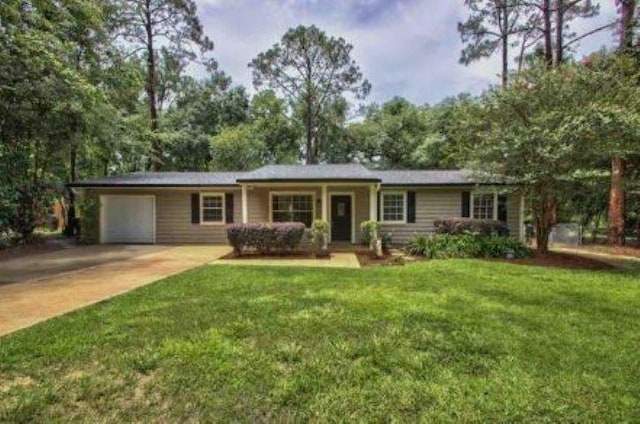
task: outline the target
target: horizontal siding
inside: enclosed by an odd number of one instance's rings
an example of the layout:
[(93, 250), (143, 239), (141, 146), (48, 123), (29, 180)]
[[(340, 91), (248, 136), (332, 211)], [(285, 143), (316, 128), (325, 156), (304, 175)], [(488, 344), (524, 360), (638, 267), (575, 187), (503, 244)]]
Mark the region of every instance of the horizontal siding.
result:
[[(404, 224), (387, 224), (381, 223), (382, 231), (391, 233), (392, 242), (395, 244), (405, 244), (416, 234), (426, 235), (434, 233), (434, 228), (433, 224), (436, 219), (452, 217), (461, 217), (461, 202), (462, 190), (434, 189), (417, 189), (416, 192), (416, 222)], [(520, 237), (519, 221), (520, 211), (520, 198), (516, 195), (508, 195), (507, 202), (507, 223), (511, 235), (515, 237)]]
[(419, 190), (412, 190), (416, 192), (416, 222), (404, 224), (387, 224), (381, 223), (382, 231), (391, 233), (392, 244), (405, 244), (416, 234), (429, 234), (434, 232), (433, 223), (435, 219), (447, 217), (461, 217), (461, 191), (457, 190), (439, 190), (417, 189)]
[[(203, 225), (191, 223), (191, 203), (190, 199), (191, 193), (200, 193), (200, 190), (171, 190), (165, 189), (161, 190), (127, 189), (97, 189), (90, 192), (99, 195), (108, 195), (112, 194), (123, 195), (154, 195), (156, 199), (156, 243), (205, 243), (222, 244), (227, 243), (225, 225)], [(241, 195), (240, 190), (229, 190), (229, 188), (208, 188), (201, 192), (234, 193), (234, 222), (241, 222)]]

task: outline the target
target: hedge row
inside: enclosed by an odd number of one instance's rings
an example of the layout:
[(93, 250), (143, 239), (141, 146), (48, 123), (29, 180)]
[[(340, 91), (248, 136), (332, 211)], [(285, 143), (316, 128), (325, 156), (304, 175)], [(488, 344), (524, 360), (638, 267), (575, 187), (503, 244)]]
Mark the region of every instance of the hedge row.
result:
[(434, 221), (435, 233), (440, 234), (458, 235), (467, 234), (471, 234), (483, 236), (500, 236), (505, 237), (509, 235), (509, 230), (505, 223), (497, 220), (466, 218), (443, 218)]
[(503, 258), (508, 257), (519, 258), (529, 256), (530, 252), (522, 243), (511, 237), (489, 236), (489, 237), (471, 234), (456, 235), (442, 234), (437, 234), (432, 236), (416, 236), (407, 244), (406, 249), (410, 254), (424, 256), (431, 259), (464, 258)]
[(238, 224), (231, 224), (227, 226), (227, 237), (236, 254), (240, 255), (248, 251), (255, 251), (261, 254), (267, 254), (277, 252), (292, 251), (299, 245), (305, 233), (305, 225), (302, 223), (260, 223)]

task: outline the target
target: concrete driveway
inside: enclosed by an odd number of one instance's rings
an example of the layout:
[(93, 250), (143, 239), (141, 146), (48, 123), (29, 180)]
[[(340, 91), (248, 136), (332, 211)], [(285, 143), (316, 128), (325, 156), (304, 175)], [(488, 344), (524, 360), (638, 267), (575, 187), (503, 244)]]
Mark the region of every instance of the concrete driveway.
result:
[(0, 275), (5, 284), (0, 284), (0, 336), (65, 313), (100, 301), (220, 258), (230, 251), (230, 247), (209, 245), (169, 246), (129, 246), (106, 245), (79, 247), (38, 255), (32, 255), (7, 261), (0, 262)]
[(103, 264), (120, 261), (168, 249), (168, 246), (154, 245), (93, 245), (87, 246), (75, 245), (62, 250), (46, 253), (22, 256), (17, 258), (0, 261), (0, 285), (10, 283), (32, 280)]

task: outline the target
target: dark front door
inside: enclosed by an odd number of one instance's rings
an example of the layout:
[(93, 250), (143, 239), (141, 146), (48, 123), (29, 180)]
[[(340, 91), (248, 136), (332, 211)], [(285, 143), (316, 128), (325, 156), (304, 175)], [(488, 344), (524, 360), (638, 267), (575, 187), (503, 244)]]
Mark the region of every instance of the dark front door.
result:
[(332, 241), (351, 241), (351, 221), (352, 206), (351, 203), (351, 196), (347, 195), (336, 195), (331, 197), (331, 237)]

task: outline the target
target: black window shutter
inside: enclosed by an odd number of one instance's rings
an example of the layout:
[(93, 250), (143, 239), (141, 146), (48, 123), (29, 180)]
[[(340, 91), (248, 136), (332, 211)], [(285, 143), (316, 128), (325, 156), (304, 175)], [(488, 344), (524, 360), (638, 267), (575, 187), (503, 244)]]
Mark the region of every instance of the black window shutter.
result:
[(233, 193), (225, 193), (225, 213), (226, 223), (233, 223), (234, 205), (234, 197)]
[(410, 223), (415, 223), (416, 221), (416, 192), (414, 191), (408, 191), (407, 194), (407, 222)]
[(200, 194), (198, 193), (192, 193), (191, 196), (191, 223), (194, 224), (199, 224), (200, 222)]
[(498, 207), (497, 211), (498, 215), (497, 217), (499, 221), (506, 222), (507, 220), (507, 196), (505, 195), (499, 195), (498, 198)]
[(466, 218), (470, 217), (470, 197), (471, 193), (468, 191), (464, 191), (462, 192), (461, 205), (461, 216)]
[(377, 194), (377, 221), (381, 221), (381, 207), (382, 209), (381, 200), (382, 202), (381, 194), (379, 191)]

